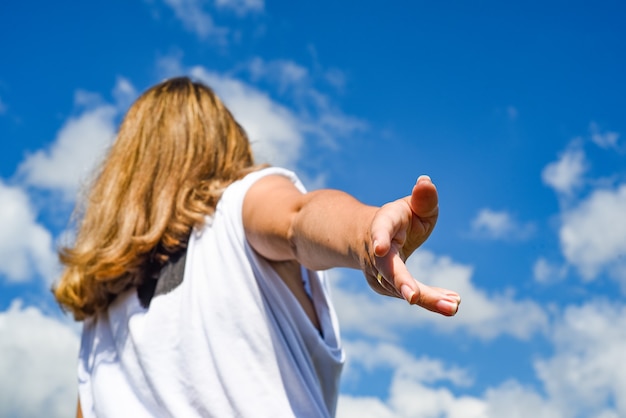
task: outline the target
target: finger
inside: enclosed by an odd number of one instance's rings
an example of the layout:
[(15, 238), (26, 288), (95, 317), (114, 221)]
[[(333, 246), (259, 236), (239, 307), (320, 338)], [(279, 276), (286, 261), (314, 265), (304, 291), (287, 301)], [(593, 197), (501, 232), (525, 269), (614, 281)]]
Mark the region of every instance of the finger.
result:
[(403, 298), (410, 304), (415, 304), (431, 311), (447, 316), (454, 316), (457, 312), (461, 302), (461, 298), (458, 293), (447, 289), (428, 286), (418, 281), (413, 278), (398, 254), (394, 254), (378, 260), (377, 268), (381, 269), (375, 279), (373, 275), (368, 275), (368, 281), (371, 287), (378, 293), (382, 295)]
[(377, 293), (384, 296), (393, 297), (400, 297), (395, 290), (383, 277), (380, 282), (377, 279), (377, 278), (371, 275), (366, 275), (366, 279), (370, 287)]
[(376, 257), (383, 257), (387, 255), (392, 245), (392, 241), (398, 242), (401, 246), (406, 236), (406, 231), (402, 229), (407, 227), (408, 222), (410, 207), (407, 207), (406, 203), (402, 201), (396, 201), (387, 204), (380, 208), (371, 225), (371, 231), (374, 253)]
[(384, 290), (388, 296), (390, 296), (398, 298), (402, 298), (403, 297), (397, 290), (392, 282), (386, 278), (383, 274), (379, 272), (377, 276), (377, 280), (380, 287), (380, 288)]
[(415, 298), (415, 304), (432, 311), (447, 316), (454, 316), (458, 311), (461, 299), (458, 294), (454, 294), (448, 295), (435, 288), (431, 287), (417, 281), (417, 283), (419, 290)]
[(421, 239), (425, 239), (434, 227), (438, 214), (438, 196), (436, 187), (428, 176), (423, 175), (419, 177), (412, 191), (411, 196), (388, 204), (382, 207), (372, 223), (372, 239), (374, 250), (374, 254), (379, 257), (385, 256), (391, 248), (392, 238), (402, 244), (407, 234), (399, 234), (403, 227), (407, 225), (411, 213), (423, 220), (422, 224), (424, 229), (421, 234)]
[(453, 299), (457, 301), (460, 306), (461, 303), (461, 297), (457, 292), (447, 289), (438, 287), (430, 286), (433, 289), (448, 297)]
[(380, 258), (376, 258), (376, 267), (378, 271), (379, 286), (388, 292), (397, 297), (405, 299), (408, 303), (412, 304), (416, 294), (419, 290), (416, 282), (412, 276), (395, 248), (393, 248), (394, 253), (389, 253), (384, 257)]
[(399, 254), (394, 254), (391, 260), (392, 269), (391, 276), (392, 281), (395, 288), (400, 294), (409, 304), (413, 304), (416, 296), (420, 290), (417, 281), (412, 276)]
[(392, 272), (393, 276), (386, 276), (391, 278), (395, 288), (409, 304), (415, 304), (437, 313), (448, 316), (452, 316), (457, 313), (461, 298), (458, 293), (444, 289), (427, 286), (414, 279), (399, 256), (400, 255), (394, 255), (392, 263), (393, 268)]
[(421, 218), (429, 218), (438, 215), (438, 195), (436, 187), (432, 182), (429, 176), (423, 175), (418, 178), (418, 180), (413, 188), (410, 200), (410, 207), (414, 214)]
[(374, 264), (375, 273), (374, 274), (376, 281), (369, 284), (375, 286), (375, 290), (382, 294), (399, 298), (403, 298), (403, 296), (395, 284), (394, 258), (400, 258), (398, 257), (396, 249), (391, 250), (396, 252), (395, 254), (389, 253), (383, 257), (375, 257)]

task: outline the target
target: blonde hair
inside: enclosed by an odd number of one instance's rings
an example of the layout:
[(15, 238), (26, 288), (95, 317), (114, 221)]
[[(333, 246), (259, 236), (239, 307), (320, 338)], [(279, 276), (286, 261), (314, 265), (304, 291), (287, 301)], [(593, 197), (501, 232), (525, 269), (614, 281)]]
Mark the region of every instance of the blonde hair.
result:
[(121, 125), (117, 136), (84, 202), (84, 211), (73, 247), (62, 248), (58, 254), (65, 268), (57, 287), (53, 289), (56, 300), (79, 320), (105, 310), (117, 295), (131, 287), (140, 285), (147, 277), (160, 269), (170, 256), (185, 247), (192, 227), (202, 225), (206, 215), (212, 214), (225, 187), (255, 169), (249, 142), (244, 131), (218, 97), (206, 86), (183, 77), (167, 80), (149, 89), (131, 106)]

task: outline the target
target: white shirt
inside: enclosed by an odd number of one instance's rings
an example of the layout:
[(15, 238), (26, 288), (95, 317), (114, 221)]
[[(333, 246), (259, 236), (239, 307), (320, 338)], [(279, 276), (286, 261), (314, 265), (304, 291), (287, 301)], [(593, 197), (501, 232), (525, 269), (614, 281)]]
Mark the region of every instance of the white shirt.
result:
[(182, 282), (167, 293), (154, 295), (148, 309), (141, 306), (135, 288), (119, 295), (106, 312), (85, 321), (79, 360), (79, 394), (84, 416), (88, 417), (325, 417), (334, 416), (338, 393), (339, 377), (344, 358), (340, 342), (337, 320), (329, 297), (325, 274), (303, 269), (309, 281), (311, 296), (320, 324), (321, 332), (316, 329), (294, 296), (271, 266), (251, 248), (245, 237), (242, 218), (243, 199), (250, 186), (262, 176), (277, 174), (289, 177), (300, 190), (305, 190), (293, 173), (279, 168), (269, 168), (252, 173), (229, 186), (218, 203), (215, 213), (200, 230), (194, 230), (189, 241)]

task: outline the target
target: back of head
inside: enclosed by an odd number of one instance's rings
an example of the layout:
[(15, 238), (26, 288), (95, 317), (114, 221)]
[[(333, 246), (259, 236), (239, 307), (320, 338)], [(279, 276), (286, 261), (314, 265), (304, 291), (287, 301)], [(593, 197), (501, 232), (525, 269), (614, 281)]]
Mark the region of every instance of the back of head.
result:
[(206, 216), (212, 213), (225, 186), (254, 169), (250, 145), (245, 133), (218, 97), (205, 85), (181, 77), (168, 80), (154, 86), (139, 97), (126, 114), (115, 140), (84, 202), (84, 213), (78, 227), (76, 242), (72, 248), (62, 248), (60, 258), (66, 268), (54, 292), (58, 301), (80, 319), (105, 309), (115, 296), (130, 287), (140, 284), (151, 271), (160, 268), (169, 256), (185, 246), (191, 229), (201, 224)]

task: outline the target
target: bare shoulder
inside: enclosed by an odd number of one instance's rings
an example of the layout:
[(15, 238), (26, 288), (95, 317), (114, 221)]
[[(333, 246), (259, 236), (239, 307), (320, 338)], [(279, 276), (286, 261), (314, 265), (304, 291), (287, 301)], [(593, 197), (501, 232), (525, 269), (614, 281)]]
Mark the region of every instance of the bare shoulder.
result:
[(243, 204), (244, 221), (247, 215), (259, 215), (264, 214), (264, 211), (272, 212), (276, 211), (280, 212), (293, 210), (293, 206), (297, 206), (303, 195), (297, 188), (289, 178), (279, 175), (268, 175), (255, 182), (246, 193)]
[(263, 177), (258, 180), (251, 186), (246, 195), (245, 200), (247, 201), (260, 196), (262, 197), (268, 195), (291, 193), (301, 194), (294, 184), (291, 179), (283, 175), (277, 174), (271, 174)]
[(271, 260), (283, 260), (292, 259), (294, 255), (289, 240), (293, 217), (301, 208), (304, 196), (288, 177), (278, 175), (268, 175), (255, 182), (248, 191), (244, 199), (242, 213), (244, 229), (248, 240), (254, 249), (263, 256)]

